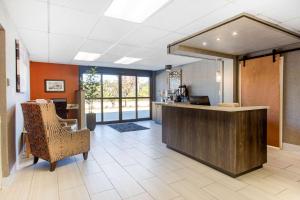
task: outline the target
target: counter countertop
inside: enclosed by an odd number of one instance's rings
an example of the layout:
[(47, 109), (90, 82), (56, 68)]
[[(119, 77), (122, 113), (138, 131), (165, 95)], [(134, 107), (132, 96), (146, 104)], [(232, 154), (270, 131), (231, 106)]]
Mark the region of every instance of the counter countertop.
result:
[(206, 110), (222, 111), (231, 112), (243, 111), (254, 110), (269, 109), (269, 107), (267, 106), (256, 106), (238, 107), (233, 107), (215, 106), (211, 106), (195, 105), (187, 103), (170, 103), (158, 102), (154, 102), (152, 103), (159, 104), (165, 106), (175, 107), (188, 108)]

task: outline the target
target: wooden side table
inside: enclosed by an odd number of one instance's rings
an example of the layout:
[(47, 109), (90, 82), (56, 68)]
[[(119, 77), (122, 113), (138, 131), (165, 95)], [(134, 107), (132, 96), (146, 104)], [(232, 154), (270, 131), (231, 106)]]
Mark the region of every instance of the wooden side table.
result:
[(30, 145), (28, 135), (26, 131), (24, 130), (22, 134), (23, 134), (23, 145), (25, 145), (25, 150), (26, 158), (30, 158), (29, 157), (31, 153)]

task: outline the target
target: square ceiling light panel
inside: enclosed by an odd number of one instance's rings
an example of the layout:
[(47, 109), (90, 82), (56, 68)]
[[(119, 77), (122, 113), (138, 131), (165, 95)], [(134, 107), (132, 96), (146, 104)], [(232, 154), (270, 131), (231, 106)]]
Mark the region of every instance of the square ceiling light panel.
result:
[(126, 65), (131, 64), (138, 61), (143, 60), (141, 58), (127, 57), (122, 57), (122, 58), (114, 62), (116, 64), (125, 64)]
[(113, 0), (113, 1), (109, 7), (104, 14), (106, 16), (120, 19), (128, 21), (137, 23), (141, 23), (153, 14), (170, 1), (171, 0)]
[(78, 52), (76, 56), (75, 55), (74, 60), (85, 61), (94, 61), (98, 59), (101, 55), (101, 54), (96, 53), (82, 52)]

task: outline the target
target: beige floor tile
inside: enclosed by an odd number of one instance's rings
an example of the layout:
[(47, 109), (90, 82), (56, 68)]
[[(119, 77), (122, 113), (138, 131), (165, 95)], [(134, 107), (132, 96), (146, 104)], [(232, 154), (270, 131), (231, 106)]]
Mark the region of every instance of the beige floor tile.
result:
[(58, 200), (59, 198), (58, 178), (56, 172), (42, 171), (36, 171), (34, 174), (33, 179), (31, 185), (31, 189), (29, 197), (30, 200), (38, 200), (42, 199), (47, 200)]
[(232, 190), (236, 191), (246, 187), (248, 184), (245, 183), (237, 179), (233, 178), (218, 171), (214, 170), (210, 170), (205, 173), (204, 172), (204, 176), (206, 176), (214, 181), (219, 183)]
[(108, 153), (104, 152), (106, 153), (103, 153), (94, 152), (92, 153), (94, 158), (100, 166), (101, 165), (111, 163), (115, 162), (115, 161)]
[(179, 181), (170, 185), (173, 189), (181, 195), (184, 199), (189, 200), (214, 200), (215, 198), (211, 195), (205, 191), (194, 185), (193, 183), (186, 180), (182, 180), (184, 181)]
[(120, 155), (112, 155), (113, 158), (122, 166), (127, 166), (137, 164), (137, 162), (129, 156), (128, 155), (124, 155), (123, 153)]
[(62, 169), (57, 171), (58, 176), (58, 180), (59, 190), (64, 190), (73, 188), (79, 186), (83, 185), (83, 183), (81, 175), (78, 167), (76, 166), (78, 165), (70, 165), (66, 167), (68, 169)]
[(212, 184), (207, 186), (203, 188), (206, 192), (210, 193), (211, 195), (220, 200), (249, 200), (248, 198), (240, 194), (229, 189), (223, 185), (218, 183), (214, 183)]
[(102, 171), (100, 167), (98, 166), (97, 162), (93, 160), (91, 160), (83, 161), (85, 160), (77, 162), (77, 164), (80, 170), (83, 175), (87, 175), (97, 173)]
[(121, 198), (118, 193), (114, 190), (108, 190), (110, 191), (105, 191), (101, 193), (96, 194), (92, 196), (91, 200), (121, 200)]
[(193, 183), (195, 186), (200, 188), (210, 184), (216, 181), (208, 177), (203, 174), (200, 174), (193, 171), (189, 169), (185, 168), (183, 169), (181, 169), (173, 172), (180, 176), (186, 180)]
[(157, 167), (154, 167), (147, 169), (153, 174), (166, 183), (169, 184), (183, 179), (183, 177), (182, 177), (175, 172), (172, 171), (161, 165)]
[(262, 190), (270, 194), (272, 194), (274, 195), (279, 193), (286, 189), (286, 187), (281, 184), (278, 184), (278, 181), (276, 181), (264, 178), (257, 178), (259, 177), (248, 175), (250, 176), (244, 176), (243, 178), (239, 179), (244, 182)]
[(99, 193), (104, 191), (107, 190), (113, 189), (113, 187), (112, 185), (103, 172), (99, 172), (101, 173), (91, 174), (83, 177), (84, 182), (89, 193), (90, 194), (92, 195), (93, 194)]
[(85, 187), (83, 186), (78, 186), (80, 187), (76, 187), (71, 189), (65, 190), (60, 192), (60, 200), (90, 200), (89, 194), (88, 193)]
[(298, 188), (292, 188), (285, 190), (277, 195), (279, 199), (284, 200), (299, 200), (300, 198), (300, 187)]
[(239, 191), (238, 192), (246, 197), (251, 200), (280, 200), (276, 196), (269, 194), (259, 189), (254, 187), (255, 186), (247, 186), (247, 187), (242, 189)]
[(144, 193), (127, 199), (125, 200), (153, 200), (153, 199), (148, 193)]
[(31, 180), (20, 180), (13, 183), (7, 188), (3, 188), (0, 194), (1, 200), (27, 200), (29, 196), (30, 192)]
[(292, 162), (286, 162), (282, 160), (276, 159), (268, 159), (267, 165), (270, 166), (283, 169), (288, 167), (292, 165)]
[(155, 161), (164, 167), (171, 170), (176, 170), (184, 168), (185, 166), (179, 162), (175, 160), (165, 157), (157, 159)]
[(286, 170), (297, 174), (298, 175), (300, 175), (300, 166), (292, 165), (288, 167), (287, 166)]
[(142, 180), (153, 177), (154, 175), (148, 170), (141, 166), (142, 165), (136, 164), (138, 165), (133, 165), (125, 167), (123, 168), (136, 180)]
[(140, 182), (142, 186), (146, 189), (146, 191), (150, 193), (155, 199), (160, 200), (167, 200), (172, 199), (180, 195), (176, 192), (170, 187), (157, 178), (149, 178), (151, 179), (147, 179)]
[(123, 199), (124, 198), (128, 198), (142, 193), (145, 192), (143, 189), (121, 166), (115, 163), (111, 164), (103, 165), (102, 168), (116, 189)]

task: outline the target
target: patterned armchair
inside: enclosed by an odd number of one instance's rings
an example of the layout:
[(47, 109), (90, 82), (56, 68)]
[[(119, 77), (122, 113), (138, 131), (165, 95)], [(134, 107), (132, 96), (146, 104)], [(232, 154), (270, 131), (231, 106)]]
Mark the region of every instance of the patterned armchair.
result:
[(50, 171), (54, 171), (56, 167), (56, 162), (65, 158), (66, 157), (76, 155), (82, 153), (85, 160), (87, 159), (90, 148), (90, 131), (87, 129), (76, 131), (70, 131), (62, 127), (62, 126), (57, 117), (55, 109), (55, 105), (52, 103), (44, 103), (29, 102), (21, 104), (22, 108), (24, 117), (24, 125), (27, 132), (32, 153), (34, 157), (34, 164), (37, 163), (39, 158), (46, 160), (50, 162)]

